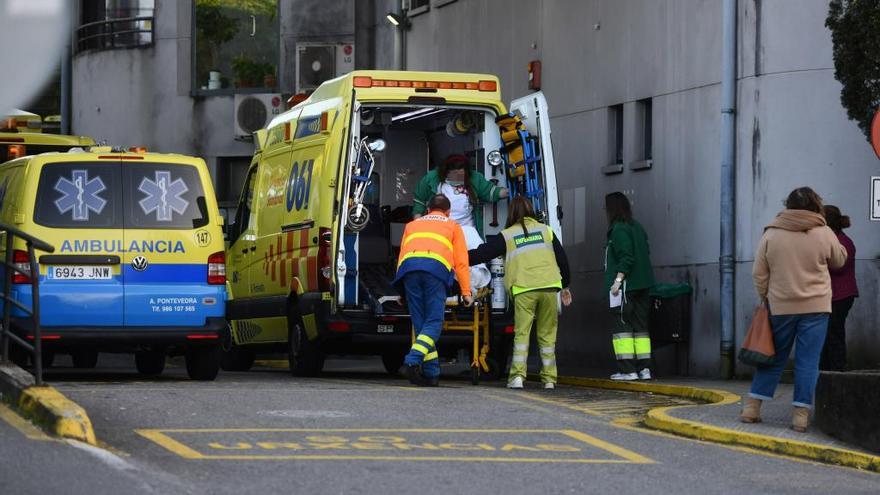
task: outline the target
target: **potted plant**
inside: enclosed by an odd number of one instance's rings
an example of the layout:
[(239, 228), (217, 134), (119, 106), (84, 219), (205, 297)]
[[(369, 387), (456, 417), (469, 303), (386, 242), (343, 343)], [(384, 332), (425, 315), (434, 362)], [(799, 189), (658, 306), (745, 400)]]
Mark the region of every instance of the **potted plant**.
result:
[(264, 87), (269, 88), (275, 88), (277, 84), (277, 80), (276, 76), (275, 67), (271, 64), (265, 63), (267, 64), (263, 64), (263, 72), (264, 74), (263, 79), (263, 83)]
[(235, 86), (244, 88), (257, 86), (262, 82), (264, 74), (264, 69), (261, 64), (242, 54), (233, 58), (232, 63), (232, 67), (234, 74)]

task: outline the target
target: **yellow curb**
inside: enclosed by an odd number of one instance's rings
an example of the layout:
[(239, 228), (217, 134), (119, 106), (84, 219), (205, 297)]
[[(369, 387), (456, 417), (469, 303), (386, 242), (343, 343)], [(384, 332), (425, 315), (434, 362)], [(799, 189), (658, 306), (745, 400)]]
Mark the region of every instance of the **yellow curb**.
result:
[(95, 434), (90, 420), (85, 410), (52, 387), (46, 386), (38, 387), (34, 386), (23, 390), (19, 399), (18, 409), (22, 415), (49, 430), (49, 432), (61, 437), (78, 440), (93, 445), (97, 445)]
[[(744, 446), (805, 459), (872, 471), (880, 473), (880, 456), (829, 446), (739, 431), (693, 421), (673, 417), (667, 413), (674, 409), (696, 406), (686, 405), (682, 406), (665, 406), (652, 409), (648, 412), (644, 423), (648, 427), (686, 437), (719, 443)], [(559, 377), (559, 383), (595, 388), (654, 393), (704, 401), (709, 403), (705, 406), (720, 406), (739, 402), (740, 396), (726, 391), (670, 384), (637, 382), (620, 382), (602, 379), (571, 377)]]

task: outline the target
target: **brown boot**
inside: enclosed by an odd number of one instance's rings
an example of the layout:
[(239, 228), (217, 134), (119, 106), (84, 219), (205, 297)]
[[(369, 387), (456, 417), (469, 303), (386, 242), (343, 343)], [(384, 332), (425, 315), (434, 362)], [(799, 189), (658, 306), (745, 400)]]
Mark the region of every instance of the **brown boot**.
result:
[(744, 404), (740, 420), (744, 423), (761, 423), (760, 410), (763, 401), (753, 398), (747, 398)]
[(794, 407), (792, 421), (792, 430), (799, 432), (805, 432), (807, 428), (809, 423), (809, 419), (810, 409), (803, 407)]

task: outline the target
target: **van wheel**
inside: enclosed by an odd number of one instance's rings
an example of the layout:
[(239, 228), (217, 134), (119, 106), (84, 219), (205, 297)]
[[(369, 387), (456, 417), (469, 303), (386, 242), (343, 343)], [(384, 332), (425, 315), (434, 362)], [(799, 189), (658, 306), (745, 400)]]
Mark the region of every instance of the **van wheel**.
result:
[(80, 350), (72, 352), (72, 360), (75, 368), (92, 369), (96, 367), (98, 359), (98, 352), (93, 350)]
[(381, 356), (382, 362), (386, 371), (392, 375), (397, 375), (404, 362), (405, 357), (405, 353), (398, 352), (394, 353), (386, 353)]
[(162, 351), (139, 351), (135, 353), (135, 362), (137, 371), (142, 374), (152, 376), (159, 376), (164, 370), (166, 359), (165, 353)]
[(219, 372), (220, 368), (220, 349), (218, 346), (187, 349), (185, 356), (185, 362), (188, 375), (192, 380), (209, 381), (213, 381)]
[(324, 362), (324, 356), (320, 351), (315, 344), (309, 341), (305, 333), (304, 325), (300, 316), (295, 310), (291, 310), (288, 319), (289, 332), (288, 337), (288, 353), (289, 367), (290, 371), (293, 376), (315, 376), (319, 374), (323, 368)]
[(247, 371), (251, 369), (254, 363), (257, 354), (253, 351), (248, 349), (233, 348), (229, 350), (224, 350), (221, 352), (220, 365), (221, 369), (225, 371)]

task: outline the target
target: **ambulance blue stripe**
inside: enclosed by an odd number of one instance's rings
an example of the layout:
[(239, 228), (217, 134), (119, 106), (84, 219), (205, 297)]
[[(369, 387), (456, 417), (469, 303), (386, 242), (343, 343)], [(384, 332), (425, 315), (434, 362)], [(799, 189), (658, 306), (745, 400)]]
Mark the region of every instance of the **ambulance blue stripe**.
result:
[(123, 266), (125, 284), (152, 283), (202, 283), (207, 284), (207, 264), (160, 264), (151, 264), (143, 271), (137, 271), (129, 265)]

